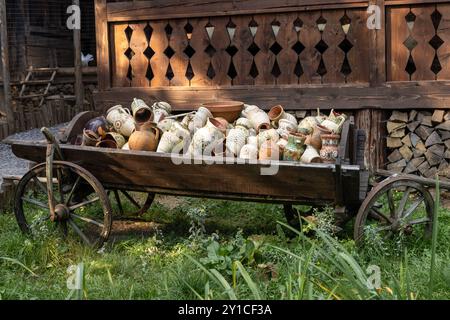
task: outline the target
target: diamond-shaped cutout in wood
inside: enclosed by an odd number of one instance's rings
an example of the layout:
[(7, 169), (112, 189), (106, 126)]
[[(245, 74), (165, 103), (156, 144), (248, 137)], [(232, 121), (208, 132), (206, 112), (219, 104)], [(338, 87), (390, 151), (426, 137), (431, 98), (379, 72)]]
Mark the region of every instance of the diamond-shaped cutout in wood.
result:
[(153, 49), (151, 47), (147, 47), (145, 51), (143, 52), (146, 58), (149, 60), (153, 57), (155, 53)]
[(124, 55), (129, 59), (127, 60), (131, 60), (135, 54), (135, 52), (130, 48), (129, 48), (125, 51)]
[(174, 73), (170, 63), (169, 61), (169, 64), (167, 68), (166, 75), (165, 73), (166, 78), (170, 81), (174, 78)]
[(303, 22), (298, 16), (296, 20), (295, 20), (293, 24), (294, 24), (294, 28), (295, 32), (299, 33), (302, 30), (303, 26)]
[(196, 52), (194, 48), (189, 44), (188, 45), (184, 50), (183, 52), (185, 53), (188, 58), (192, 58), (192, 57), (195, 53)]
[(216, 52), (216, 49), (210, 44), (206, 47), (205, 52), (210, 58), (212, 58)]
[(129, 64), (127, 72), (127, 78), (131, 81), (133, 78), (133, 76), (131, 64)]
[(250, 71), (249, 75), (254, 79), (258, 77), (259, 73), (259, 72), (256, 65), (255, 61), (253, 60), (250, 70)]
[(229, 36), (230, 41), (232, 41), (234, 39), (236, 28), (236, 24), (234, 23), (230, 20), (227, 25), (226, 28), (227, 28), (227, 32)]
[(278, 78), (281, 74), (281, 70), (280, 68), (277, 60), (275, 60), (273, 67), (271, 71), (271, 74), (276, 78)]
[(353, 44), (346, 38), (344, 40), (343, 39), (339, 45), (339, 47), (344, 53), (348, 53), (353, 47)]
[(145, 77), (150, 81), (154, 78), (154, 74), (152, 68), (151, 69), (151, 65), (149, 62)]
[(230, 65), (228, 69), (227, 75), (232, 79), (236, 78), (237, 77), (237, 73), (236, 69), (232, 60), (231, 59)]
[(328, 48), (328, 46), (322, 38), (316, 45), (315, 48), (319, 53), (323, 54)]
[(225, 51), (232, 57), (238, 52), (238, 50), (236, 46), (232, 45), (230, 46), (228, 46)]
[(253, 55), (251, 56), (256, 56), (257, 54), (260, 50), (260, 49), (256, 43), (254, 42), (252, 42), (252, 43), (247, 50)]
[(211, 62), (210, 62), (207, 72), (207, 74), (208, 78), (212, 80), (215, 76), (216, 75), (215, 71)]
[(144, 27), (144, 31), (146, 38), (147, 42), (149, 43), (151, 39), (153, 32), (153, 28), (149, 25), (151, 24), (147, 24), (145, 28)]
[(253, 18), (249, 24), (249, 27), (252, 37), (255, 37), (258, 29), (258, 25), (257, 23)]
[(405, 68), (405, 71), (411, 76), (412, 74), (416, 72), (416, 67), (415, 63), (411, 54), (410, 53), (407, 64)]
[(341, 17), (340, 22), (342, 28), (344, 33), (347, 34), (348, 34), (351, 24), (351, 20), (346, 13), (345, 13), (343, 17)]
[(436, 75), (442, 70), (442, 67), (439, 59), (436, 53), (435, 55), (430, 70)]
[(191, 64), (189, 61), (185, 75), (186, 77), (189, 81), (193, 79), (195, 75)]
[(294, 69), (294, 74), (298, 77), (300, 78), (304, 73), (304, 72), (300, 59), (298, 58), (297, 62)]
[(187, 39), (190, 40), (191, 40), (193, 31), (193, 26), (188, 22), (184, 27), (184, 29), (186, 33)]
[(215, 28), (209, 21), (205, 27), (207, 34), (209, 39), (211, 40), (214, 33)]
[(278, 42), (275, 42), (270, 48), (270, 50), (273, 54), (277, 55), (281, 52), (283, 48), (281, 46)]
[(170, 59), (172, 58), (175, 53), (175, 51), (171, 48), (170, 44), (164, 51), (163, 53)]
[(316, 21), (317, 26), (319, 31), (322, 32), (325, 30), (327, 22), (327, 20), (321, 15)]
[(322, 56), (321, 58), (316, 72), (322, 77), (327, 73), (327, 70)]
[(431, 40), (430, 39), (429, 43), (433, 48), (433, 49), (437, 50), (441, 47), (444, 42), (436, 33)]
[(442, 14), (436, 9), (435, 10), (431, 15), (432, 22), (435, 29), (436, 31), (438, 28), (442, 18)]
[(168, 38), (170, 38), (173, 32), (173, 29), (171, 25), (170, 24), (169, 22), (165, 27), (165, 29), (164, 29), (166, 34)]
[(417, 46), (418, 42), (411, 36), (409, 36), (403, 43), (408, 50), (411, 51)]
[(124, 32), (125, 32), (125, 33), (128, 43), (132, 40), (131, 39), (133, 33), (133, 29), (129, 26), (127, 26), (127, 27)]
[(273, 34), (274, 34), (275, 38), (277, 37), (281, 26), (281, 23), (279, 21), (275, 20), (273, 22), (272, 20), (271, 26)]
[(343, 64), (342, 64), (340, 72), (346, 77), (351, 74), (352, 70), (348, 60), (347, 54), (344, 58)]
[(305, 47), (300, 41), (298, 41), (292, 46), (292, 50), (294, 50), (295, 51), (297, 55), (299, 55), (304, 51)]
[(408, 29), (411, 30), (414, 28), (415, 20), (416, 20), (416, 16), (412, 11), (408, 11), (410, 12), (405, 16), (405, 19), (407, 23)]

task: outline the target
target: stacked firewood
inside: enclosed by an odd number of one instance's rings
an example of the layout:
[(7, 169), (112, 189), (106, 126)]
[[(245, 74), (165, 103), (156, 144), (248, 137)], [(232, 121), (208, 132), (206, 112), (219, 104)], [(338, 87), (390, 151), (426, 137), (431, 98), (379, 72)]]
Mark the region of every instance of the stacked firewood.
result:
[(450, 157), (450, 112), (446, 112), (442, 110), (436, 110), (433, 112), (412, 110), (407, 112), (394, 111), (387, 122), (387, 146), (390, 150), (388, 157), (388, 161), (387, 170), (394, 172), (401, 172), (409, 174), (417, 174), (429, 178), (434, 178), (438, 173), (441, 177), (450, 178), (450, 169), (449, 165)]

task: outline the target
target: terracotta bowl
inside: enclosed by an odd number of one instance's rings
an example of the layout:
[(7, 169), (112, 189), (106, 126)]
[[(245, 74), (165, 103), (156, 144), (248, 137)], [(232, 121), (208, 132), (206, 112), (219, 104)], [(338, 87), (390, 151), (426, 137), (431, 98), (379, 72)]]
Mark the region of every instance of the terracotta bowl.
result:
[(221, 117), (225, 119), (230, 123), (232, 123), (239, 118), (241, 112), (244, 106), (244, 102), (234, 101), (219, 101), (215, 102), (207, 103), (203, 104), (203, 106), (210, 110), (214, 117)]

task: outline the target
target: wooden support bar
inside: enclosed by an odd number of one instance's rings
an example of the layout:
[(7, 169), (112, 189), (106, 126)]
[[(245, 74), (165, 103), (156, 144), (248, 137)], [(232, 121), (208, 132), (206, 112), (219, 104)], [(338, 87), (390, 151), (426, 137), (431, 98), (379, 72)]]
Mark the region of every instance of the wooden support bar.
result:
[(0, 0), (0, 27), (1, 49), (1, 60), (3, 73), (2, 74), (3, 78), (4, 98), (4, 106), (7, 117), (8, 122), (11, 127), (14, 128), (14, 117), (13, 112), (11, 106), (10, 78), (10, 71), (9, 48), (7, 26), (6, 11), (6, 7), (5, 0)]

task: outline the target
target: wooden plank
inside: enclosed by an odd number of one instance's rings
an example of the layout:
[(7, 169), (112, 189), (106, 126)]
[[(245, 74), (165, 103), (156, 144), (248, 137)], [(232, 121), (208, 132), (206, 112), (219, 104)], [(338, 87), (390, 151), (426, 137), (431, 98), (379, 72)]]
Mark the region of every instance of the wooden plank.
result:
[(252, 18), (251, 16), (236, 16), (238, 17), (233, 17), (233, 21), (236, 25), (236, 34), (234, 40), (234, 44), (238, 49), (238, 51), (234, 57), (234, 64), (238, 72), (237, 77), (233, 80), (233, 85), (246, 85), (254, 83), (254, 79), (250, 76), (250, 71), (253, 60), (253, 57), (249, 51), (247, 50), (253, 42), (253, 38), (251, 34), (250, 30), (248, 26)]
[[(112, 37), (111, 36), (112, 46), (112, 64), (111, 68), (112, 74), (112, 87), (130, 87), (131, 81), (127, 78), (127, 74), (130, 62), (125, 53), (129, 46), (126, 35), (125, 31), (128, 26), (128, 23), (122, 23), (120, 24), (115, 24), (111, 26), (112, 32), (111, 31)], [(101, 74), (101, 69), (99, 69), (99, 73)]]
[[(81, 30), (74, 28), (73, 33), (73, 40), (74, 62), (75, 79), (74, 90), (76, 98), (76, 108), (79, 112), (83, 109), (84, 99), (84, 94), (83, 77), (82, 70), (81, 53), (82, 55), (81, 46)], [(80, 6), (80, 0), (73, 0), (72, 4), (78, 7)], [(56, 73), (55, 70), (52, 74), (51, 81), (52, 83)], [(48, 84), (45, 94), (47, 94), (50, 84)]]
[[(381, 84), (386, 81), (386, 26), (389, 26), (386, 23), (386, 9), (384, 0), (372, 0), (368, 3), (371, 5), (376, 5), (380, 10), (380, 19), (381, 29), (375, 29), (370, 31), (370, 37), (368, 37), (368, 55), (370, 60), (369, 75), (369, 80), (372, 86)], [(363, 54), (360, 48), (358, 54)], [(361, 25), (360, 30), (364, 29)]]
[(109, 49), (109, 36), (107, 18), (107, 5), (106, 0), (95, 0), (95, 15), (96, 17), (95, 21), (96, 33), (97, 55), (98, 81), (98, 86), (101, 91), (111, 86), (110, 80)]
[(171, 65), (174, 73), (174, 78), (170, 82), (169, 86), (189, 86), (189, 81), (185, 75), (187, 68), (189, 59), (183, 52), (188, 45), (186, 33), (184, 27), (187, 23), (187, 19), (178, 19), (170, 21), (170, 24), (173, 29), (173, 31), (169, 41), (170, 45), (175, 52), (174, 56), (170, 60)]
[(243, 14), (273, 13), (286, 12), (292, 12), (308, 10), (315, 10), (348, 7), (367, 7), (369, 1), (353, 0), (298, 0), (270, 1), (250, 0), (237, 2), (230, 0), (204, 0), (200, 1), (194, 0), (188, 0), (184, 1), (181, 7), (179, 0), (157, 0), (155, 1), (141, 1), (108, 3), (108, 21), (152, 20), (161, 19), (225, 16)]
[(169, 80), (165, 77), (169, 62), (168, 57), (164, 54), (164, 50), (168, 47), (169, 42), (164, 30), (166, 26), (167, 22), (165, 21), (156, 21), (151, 23), (151, 27), (153, 28), (153, 33), (150, 44), (151, 48), (155, 51), (155, 54), (151, 60), (151, 66), (154, 74), (154, 78), (151, 82), (151, 86), (169, 86)]
[(254, 17), (255, 20), (259, 26), (258, 31), (255, 37), (255, 43), (260, 47), (260, 52), (256, 55), (255, 60), (259, 72), (259, 76), (255, 79), (255, 84), (260, 85), (273, 84), (277, 83), (275, 77), (271, 74), (272, 68), (275, 62), (275, 56), (270, 50), (270, 48), (275, 41), (275, 38), (271, 27), (271, 23), (274, 19), (273, 15), (266, 15), (258, 15)]
[(145, 99), (159, 97), (170, 101), (174, 108), (180, 110), (191, 110), (195, 104), (213, 101), (217, 99), (233, 99), (255, 104), (266, 109), (276, 104), (282, 104), (288, 110), (304, 110), (317, 108), (328, 110), (332, 108), (346, 110), (366, 108), (387, 110), (392, 109), (403, 110), (412, 108), (429, 109), (450, 109), (450, 83), (431, 82), (422, 84), (412, 83), (407, 85), (392, 83), (389, 87), (345, 86), (314, 86), (299, 85), (235, 86), (221, 86), (199, 87), (192, 88), (186, 87), (125, 88), (117, 88), (93, 94), (97, 103), (103, 104), (98, 110), (108, 105), (119, 103), (130, 104), (133, 97), (139, 97)]
[(429, 42), (435, 32), (431, 19), (431, 15), (435, 8), (434, 6), (420, 6), (412, 9), (412, 11), (416, 16), (416, 20), (411, 35), (418, 43), (412, 52), (412, 54), (417, 70), (411, 75), (411, 80), (435, 80), (435, 75), (430, 68), (436, 51), (430, 46)]
[(193, 27), (193, 32), (191, 41), (191, 45), (196, 51), (194, 55), (191, 59), (191, 64), (193, 68), (194, 72), (194, 77), (189, 84), (192, 86), (206, 86), (212, 84), (211, 80), (207, 77), (207, 73), (209, 65), (211, 60), (205, 50), (209, 43), (208, 35), (205, 28), (208, 22), (208, 18), (201, 18), (199, 19), (191, 19), (190, 22)]
[(408, 73), (405, 70), (409, 56), (409, 52), (403, 43), (407, 38), (409, 34), (405, 18), (409, 11), (409, 7), (396, 7), (387, 9), (387, 25), (391, 28), (386, 32), (390, 35), (387, 41), (387, 58), (388, 56), (387, 65), (387, 81), (406, 81), (410, 80)]
[(444, 41), (443, 45), (438, 49), (437, 55), (443, 69), (438, 73), (437, 78), (439, 80), (450, 79), (450, 34), (448, 31), (450, 28), (450, 4), (437, 4), (437, 10), (442, 14), (443, 18), (440, 23), (437, 31), (437, 35)]
[[(346, 10), (347, 15), (351, 20), (351, 25), (347, 37), (347, 39), (354, 45), (347, 55), (352, 71), (346, 78), (347, 83), (369, 83), (369, 67), (373, 61), (369, 62), (369, 37), (367, 37), (367, 14), (366, 10), (360, 9), (352, 9), (350, 10)], [(376, 56), (376, 60), (377, 62), (385, 57)], [(381, 72), (379, 68), (377, 72)]]
[(316, 21), (320, 16), (320, 12), (309, 12), (307, 13), (303, 12), (299, 13), (299, 17), (303, 22), (303, 28), (300, 34), (300, 40), (305, 47), (306, 47), (304, 51), (300, 56), (300, 60), (304, 71), (304, 75), (300, 79), (300, 84), (321, 84), (321, 77), (316, 73), (320, 60), (320, 55), (315, 48), (316, 44), (320, 41), (321, 37), (319, 30), (318, 32)]
[[(103, 185), (114, 184), (119, 184), (133, 188), (158, 188), (171, 192), (189, 190), (201, 195), (220, 194), (232, 195), (244, 198), (248, 197), (255, 197), (269, 201), (285, 199), (329, 202), (335, 200), (334, 165), (319, 164), (315, 165), (306, 165), (277, 162), (278, 170), (276, 175), (261, 175), (261, 168), (269, 166), (269, 162), (259, 162), (255, 164), (246, 163), (222, 164), (175, 164), (170, 155), (145, 152), (134, 152), (119, 150), (105, 150), (97, 148), (62, 145), (61, 149), (68, 161), (79, 163), (86, 169), (97, 176)], [(34, 161), (41, 162), (45, 154), (45, 143), (16, 142), (11, 147), (16, 156)], [(359, 166), (342, 166), (355, 180), (359, 178)]]
[(277, 20), (281, 23), (281, 25), (277, 41), (283, 49), (278, 56), (278, 60), (281, 71), (281, 75), (277, 80), (277, 84), (289, 84), (298, 83), (298, 78), (294, 72), (298, 57), (296, 52), (292, 48), (298, 40), (297, 34), (294, 29), (294, 21), (298, 18), (298, 13), (285, 13), (283, 14), (277, 14), (276, 16)]
[(231, 85), (231, 79), (227, 75), (227, 73), (231, 59), (229, 55), (225, 50), (230, 43), (230, 39), (226, 30), (226, 26), (229, 22), (229, 18), (223, 17), (216, 17), (211, 19), (211, 23), (214, 27), (214, 33), (211, 40), (212, 46), (216, 49), (216, 53), (214, 55), (212, 59), (212, 64), (215, 71), (215, 76), (212, 80), (212, 85)]
[(344, 14), (344, 10), (338, 10), (334, 11), (324, 11), (322, 14), (327, 21), (326, 27), (323, 33), (323, 41), (328, 45), (328, 49), (324, 52), (323, 57), (327, 72), (322, 79), (323, 83), (345, 83), (345, 76), (340, 72), (342, 63), (345, 56), (343, 51), (339, 47), (339, 45), (343, 39), (344, 41), (345, 35), (341, 27), (340, 20)]
[(2, 71), (3, 99), (4, 109), (6, 113), (7, 119), (10, 124), (14, 129), (14, 116), (13, 111), (11, 105), (11, 99), (10, 76), (10, 62), (9, 55), (8, 34), (8, 30), (6, 6), (5, 0), (0, 0), (0, 18), (1, 22), (0, 26), (1, 54)]
[(136, 87), (149, 87), (149, 80), (145, 76), (147, 71), (148, 63), (148, 59), (145, 57), (144, 52), (148, 46), (144, 30), (147, 24), (145, 23), (137, 23), (135, 24), (130, 24), (130, 26), (133, 30), (133, 34), (131, 38), (130, 45), (135, 54), (131, 61), (131, 65), (133, 72), (133, 78), (131, 82), (131, 86)]

